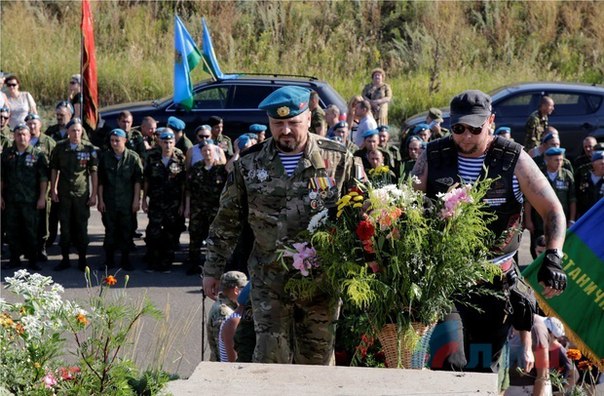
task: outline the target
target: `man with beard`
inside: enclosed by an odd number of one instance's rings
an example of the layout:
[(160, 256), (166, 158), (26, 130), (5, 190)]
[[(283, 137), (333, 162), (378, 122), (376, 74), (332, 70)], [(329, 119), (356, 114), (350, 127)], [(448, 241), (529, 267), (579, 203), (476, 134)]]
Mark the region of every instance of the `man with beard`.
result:
[(335, 324), (338, 314), (338, 304), (323, 294), (308, 300), (296, 299), (284, 290), (285, 282), (295, 273), (283, 267), (278, 258), (280, 249), (307, 227), (312, 216), (325, 208), (334, 208), (340, 194), (353, 184), (355, 175), (362, 175), (362, 168), (343, 145), (310, 133), (311, 115), (308, 104), (310, 92), (304, 88), (287, 86), (274, 91), (260, 103), (259, 108), (267, 111), (272, 137), (247, 149), (234, 164), (234, 170), (230, 174), (221, 197), (219, 211), (211, 226), (207, 242), (208, 252), (204, 268), (203, 289), (211, 299), (215, 299), (224, 268), (246, 222), (250, 225), (255, 241), (248, 263), (252, 286), (251, 296), (257, 340), (253, 361), (264, 363), (329, 364), (333, 354)]
[[(518, 283), (513, 257), (520, 245), (522, 210), (525, 197), (544, 220), (544, 229), (547, 249), (537, 278), (544, 288), (543, 295), (548, 298), (561, 294), (566, 286), (566, 276), (561, 266), (563, 245), (566, 226), (564, 212), (556, 195), (545, 177), (522, 147), (518, 144), (491, 134), (490, 130), (495, 119), (491, 106), (491, 97), (480, 91), (470, 90), (455, 96), (451, 102), (451, 135), (428, 143), (426, 150), (420, 155), (412, 172), (420, 180), (414, 187), (427, 193), (428, 197), (435, 199), (439, 193), (445, 193), (457, 183), (472, 183), (484, 177), (494, 180), (483, 199), (488, 205), (487, 211), (494, 215), (494, 220), (489, 226), (493, 231), (495, 238), (490, 248), (492, 262), (499, 263), (503, 274), (492, 282), (483, 282), (482, 286), (491, 292), (486, 294), (472, 288), (460, 298), (460, 302), (446, 320), (451, 324), (447, 336), (441, 338), (442, 344), (430, 346), (433, 354), (432, 367), (439, 369), (466, 370), (485, 372), (498, 372), (498, 361), (512, 325), (518, 330), (530, 331), (533, 315), (519, 317), (521, 310), (503, 292)], [(444, 350), (446, 344), (464, 346), (455, 350)]]

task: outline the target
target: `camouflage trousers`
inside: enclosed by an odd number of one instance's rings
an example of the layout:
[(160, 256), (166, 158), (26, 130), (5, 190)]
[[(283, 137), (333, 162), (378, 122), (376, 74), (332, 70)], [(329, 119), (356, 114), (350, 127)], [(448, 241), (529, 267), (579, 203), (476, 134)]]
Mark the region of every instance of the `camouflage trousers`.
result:
[(209, 211), (208, 209), (197, 207), (192, 207), (189, 223), (189, 235), (190, 239), (189, 248), (189, 252), (190, 258), (199, 258), (202, 245), (204, 240), (208, 237), (209, 227), (215, 216), (214, 211)]
[(8, 244), (10, 248), (12, 258), (18, 258), (21, 254), (25, 254), (28, 259), (35, 259), (37, 255), (36, 245), (38, 225), (38, 211), (36, 208), (36, 203), (18, 203), (12, 202), (7, 204), (3, 217), (6, 217), (6, 235)]
[(148, 223), (145, 235), (145, 241), (147, 249), (147, 256), (149, 260), (149, 264), (152, 269), (167, 269), (173, 262), (175, 253), (174, 246), (174, 241), (180, 234), (180, 217), (178, 214), (178, 206), (168, 206), (164, 207), (159, 205), (155, 206), (151, 202), (148, 213)]
[(253, 362), (262, 363), (286, 363), (321, 365), (329, 365), (332, 361), (335, 339), (335, 322), (339, 314), (339, 303), (326, 296), (316, 296), (311, 300), (293, 300), (284, 289), (287, 274), (277, 263), (256, 268), (250, 268), (250, 272), (252, 284), (251, 297), (256, 335), (256, 344), (253, 356)]

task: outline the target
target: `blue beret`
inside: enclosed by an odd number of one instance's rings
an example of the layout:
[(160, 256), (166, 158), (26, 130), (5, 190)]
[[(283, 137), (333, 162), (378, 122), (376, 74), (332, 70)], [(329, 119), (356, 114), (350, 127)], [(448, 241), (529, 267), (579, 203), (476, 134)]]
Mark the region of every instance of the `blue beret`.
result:
[(110, 132), (110, 136), (116, 136), (126, 138), (127, 136), (126, 132), (123, 129), (117, 128), (115, 129), (114, 129)]
[(348, 123), (345, 121), (341, 121), (334, 125), (333, 131), (334, 130), (335, 130), (343, 128), (348, 128)]
[(421, 124), (417, 124), (413, 130), (413, 134), (417, 134), (424, 130), (429, 130), (430, 128), (428, 124), (424, 123), (419, 123)]
[(159, 135), (160, 140), (163, 140), (174, 139), (175, 137), (174, 133), (169, 129), (167, 128), (158, 128), (157, 132)]
[(24, 130), (30, 131), (30, 130), (29, 126), (25, 123), (22, 122), (15, 126), (15, 129), (14, 127), (13, 132), (15, 132), (19, 130), (26, 129)]
[(238, 147), (241, 151), (250, 141), (250, 139), (248, 135), (244, 134), (245, 135), (241, 135), (238, 139)]
[(252, 140), (256, 140), (258, 139), (258, 135), (255, 133), (247, 133), (246, 135)]
[(10, 109), (5, 105), (0, 108), (0, 113), (9, 113), (10, 111)]
[(26, 122), (37, 119), (37, 120), (41, 120), (41, 119), (37, 114), (29, 113), (25, 118), (25, 120)]
[(368, 130), (363, 133), (362, 136), (364, 139), (372, 136), (377, 135), (379, 134), (378, 129), (370, 129), (372, 130)]
[(557, 147), (553, 147), (546, 150), (544, 154), (547, 156), (561, 155), (565, 155), (564, 154), (566, 150), (563, 148)]
[(248, 282), (246, 286), (244, 288), (240, 290), (239, 295), (237, 299), (237, 302), (241, 305), (245, 305), (248, 303), (251, 290), (251, 282)]
[(263, 132), (267, 130), (267, 126), (266, 125), (258, 124), (251, 124), (249, 128), (249, 132), (255, 133), (259, 133)]
[(499, 135), (505, 133), (510, 133), (511, 135), (511, 128), (503, 126), (497, 128), (494, 134), (495, 135)]
[(212, 139), (204, 139), (198, 144), (199, 148), (201, 148), (207, 145), (211, 145), (215, 144), (214, 140)]
[(168, 119), (167, 126), (175, 130), (179, 131), (184, 130), (186, 126), (185, 122), (176, 117), (170, 116)]
[(76, 124), (82, 124), (82, 120), (80, 118), (76, 117), (74, 117), (67, 123), (66, 128), (68, 129), (72, 126)]
[(295, 86), (286, 86), (276, 90), (266, 97), (258, 106), (259, 109), (266, 110), (269, 117), (277, 119), (288, 119), (296, 116), (302, 113), (308, 109), (308, 104), (310, 96), (310, 91), (307, 89)]
[(387, 125), (379, 125), (381, 126), (377, 126), (379, 127), (377, 128), (379, 132), (385, 131), (389, 131), (389, 126)]
[(592, 154), (591, 161), (596, 161), (604, 158), (604, 151), (594, 151)]
[(554, 134), (550, 132), (543, 136), (541, 142), (544, 143), (545, 143), (550, 140), (554, 137)]

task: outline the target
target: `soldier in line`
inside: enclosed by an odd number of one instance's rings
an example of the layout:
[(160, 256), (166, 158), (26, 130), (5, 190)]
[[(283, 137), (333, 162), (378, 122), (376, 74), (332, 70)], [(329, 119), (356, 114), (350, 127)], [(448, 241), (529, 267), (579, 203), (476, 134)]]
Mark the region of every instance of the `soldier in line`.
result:
[(212, 139), (217, 146), (221, 148), (224, 152), (227, 160), (231, 158), (234, 154), (232, 142), (230, 138), (222, 133), (223, 131), (223, 119), (217, 116), (210, 116), (208, 123), (211, 128)]
[(591, 168), (591, 158), (595, 148), (597, 141), (595, 137), (591, 136), (587, 136), (582, 142), (583, 148), (583, 152), (575, 159), (573, 163), (573, 167), (575, 172), (575, 180), (577, 180), (579, 173), (583, 171), (581, 168), (585, 166), (587, 170)]
[(145, 237), (147, 249), (146, 257), (150, 270), (169, 272), (175, 255), (173, 242), (176, 234), (179, 233), (179, 220), (184, 210), (183, 200), (184, 196), (184, 186), (186, 177), (185, 170), (185, 156), (180, 150), (175, 148), (175, 137), (173, 131), (169, 128), (161, 128), (157, 130), (160, 134), (159, 143), (162, 151), (152, 152), (144, 169), (144, 183), (142, 207), (143, 211), (148, 214), (148, 224)]
[(416, 161), (419, 157), (425, 148), (427, 143), (417, 136), (411, 136), (408, 143), (407, 152), (409, 159), (403, 163), (402, 176), (406, 177), (410, 176), (412, 170), (415, 165)]
[(400, 167), (402, 164), (402, 159), (401, 154), (399, 148), (394, 145), (390, 143), (390, 134), (388, 125), (381, 125), (377, 127), (379, 134), (379, 142), (378, 144), (380, 148), (384, 149), (391, 155), (391, 159), (393, 167), (392, 169), (397, 175), (400, 171)]
[(310, 97), (309, 108), (311, 112), (311, 121), (310, 132), (314, 133), (320, 136), (325, 137), (327, 133), (327, 124), (325, 118), (325, 114), (324, 110), (320, 107), (319, 102), (319, 94), (315, 91), (311, 91)]
[(102, 153), (99, 160), (98, 179), (98, 209), (101, 213), (105, 230), (104, 246), (105, 254), (105, 267), (110, 268), (115, 267), (115, 249), (121, 250), (120, 267), (128, 271), (134, 269), (129, 259), (132, 237), (131, 228), (134, 217), (140, 208), (140, 194), (142, 182), (142, 163), (138, 154), (133, 150), (126, 148), (127, 134), (121, 129), (115, 129), (110, 132), (110, 149)]
[(220, 361), (219, 346), (219, 330), (224, 320), (231, 315), (238, 306), (237, 301), (239, 295), (241, 291), (248, 283), (247, 276), (243, 273), (236, 271), (228, 271), (221, 276), (220, 291), (208, 314), (208, 320), (206, 324), (207, 336), (210, 349), (210, 361)]
[(20, 257), (23, 253), (27, 257), (29, 268), (36, 271), (41, 269), (37, 263), (38, 257), (37, 251), (31, 247), (32, 241), (37, 241), (38, 229), (38, 211), (45, 208), (48, 183), (48, 158), (38, 149), (30, 145), (30, 129), (25, 123), (19, 123), (14, 130), (15, 144), (2, 152), (1, 169), (2, 180), (0, 184), (1, 192), (0, 197), (2, 210), (6, 209), (7, 232), (7, 240), (11, 252), (9, 266), (13, 268), (20, 266)]
[(190, 139), (186, 136), (185, 131), (186, 126), (185, 122), (180, 119), (176, 117), (170, 116), (167, 122), (167, 127), (173, 131), (175, 135), (175, 147), (182, 151), (183, 153), (187, 153), (190, 148), (194, 146)]
[(324, 208), (334, 208), (341, 192), (354, 184), (354, 177), (362, 175), (362, 167), (342, 145), (309, 132), (311, 117), (308, 107), (309, 91), (299, 87), (286, 86), (276, 90), (260, 103), (259, 108), (267, 111), (272, 137), (246, 150), (235, 164), (222, 194), (218, 213), (210, 228), (207, 258), (204, 268), (203, 289), (211, 299), (216, 299), (220, 277), (245, 222), (249, 224), (255, 237), (253, 249), (248, 262), (252, 285), (251, 296), (257, 340), (253, 361), (265, 363), (329, 364), (332, 357), (335, 334), (335, 321), (338, 315), (337, 303), (322, 294), (309, 300), (295, 299), (284, 290), (286, 280), (295, 273), (292, 269), (285, 269), (278, 259), (278, 250), (307, 227), (311, 217)]
[(542, 137), (548, 128), (548, 116), (554, 111), (554, 102), (552, 98), (548, 96), (543, 96), (540, 101), (539, 108), (530, 115), (527, 121), (525, 129), (526, 131), (524, 148), (527, 152), (533, 148), (539, 145)]
[(579, 179), (576, 180), (577, 196), (577, 218), (581, 217), (584, 214), (597, 202), (604, 197), (604, 151), (594, 151), (592, 154), (591, 169), (579, 173)]
[(334, 125), (333, 136), (330, 138), (343, 144), (351, 154), (354, 154), (360, 148), (354, 144), (350, 138), (350, 134), (349, 127), (348, 123), (345, 121), (341, 121)]
[(89, 240), (88, 233), (88, 221), (90, 214), (90, 206), (96, 206), (98, 181), (97, 174), (98, 163), (97, 150), (92, 144), (82, 140), (83, 128), (81, 119), (73, 118), (67, 125), (67, 139), (58, 142), (51, 155), (50, 163), (51, 171), (51, 193), (52, 201), (60, 203), (59, 212), (59, 219), (61, 227), (61, 237), (60, 241), (62, 260), (53, 270), (60, 271), (70, 267), (69, 254), (70, 247), (73, 243), (76, 247), (78, 255), (78, 268), (83, 271), (87, 265), (86, 257)]
[[(575, 223), (576, 217), (577, 207), (574, 176), (570, 170), (563, 168), (565, 148), (553, 147), (545, 151), (545, 165), (541, 170), (549, 182), (560, 202), (564, 211), (568, 227)], [(531, 203), (525, 202), (525, 227), (530, 231), (531, 239), (531, 244), (530, 249), (533, 259), (537, 258), (536, 247), (536, 240), (539, 236), (544, 234), (543, 221), (537, 212), (532, 209)]]
[(389, 152), (379, 146), (379, 133), (377, 129), (372, 129), (363, 133), (364, 144), (362, 149), (356, 151), (354, 154), (355, 157), (359, 157), (361, 160), (366, 173), (372, 168), (371, 163), (369, 162), (367, 154), (371, 151), (376, 149), (382, 151), (383, 155), (383, 164), (387, 166), (392, 170), (396, 172), (392, 158)]
[(10, 129), (9, 125), (10, 113), (10, 109), (5, 105), (0, 108), (0, 147), (1, 145), (0, 151), (11, 146), (14, 140), (12, 131)]
[[(26, 122), (31, 132), (31, 136), (30, 145), (41, 150), (48, 160), (57, 143), (50, 137), (41, 133), (41, 118), (36, 114), (28, 114), (25, 119)], [(49, 191), (47, 191), (46, 198), (46, 204), (44, 208), (39, 210), (37, 248), (38, 256), (38, 260), (45, 262), (48, 260), (46, 249), (46, 244), (49, 237), (49, 221), (51, 202)]]
[(189, 235), (190, 239), (189, 250), (189, 266), (187, 270), (188, 275), (200, 273), (202, 265), (201, 256), (201, 248), (208, 235), (209, 228), (218, 210), (221, 193), (227, 179), (227, 173), (225, 165), (217, 163), (215, 147), (212, 140), (209, 139), (200, 143), (203, 160), (195, 163), (187, 173), (185, 208), (184, 215), (189, 218)]
[(142, 119), (140, 127), (140, 131), (143, 138), (145, 148), (145, 152), (141, 158), (144, 163), (150, 151), (156, 147), (155, 138), (155, 132), (157, 128), (157, 121), (150, 116), (147, 116)]

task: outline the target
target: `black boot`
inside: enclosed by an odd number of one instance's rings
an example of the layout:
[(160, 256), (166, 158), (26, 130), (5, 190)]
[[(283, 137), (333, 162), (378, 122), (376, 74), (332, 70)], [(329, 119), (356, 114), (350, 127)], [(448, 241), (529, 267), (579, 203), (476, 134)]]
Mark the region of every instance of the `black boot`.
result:
[(189, 256), (187, 269), (186, 271), (186, 275), (191, 275), (200, 274), (201, 272), (201, 256), (199, 251), (195, 251), (197, 252), (190, 252)]
[(58, 265), (54, 267), (53, 271), (61, 271), (66, 269), (70, 267), (69, 251), (69, 247), (61, 247), (61, 249), (62, 259)]
[(8, 268), (19, 268), (21, 265), (21, 261), (19, 256), (11, 254), (10, 260), (9, 263)]
[(129, 251), (122, 251), (122, 255), (120, 261), (120, 267), (126, 271), (130, 271), (134, 270), (134, 268), (131, 262), (130, 263)]
[(39, 250), (38, 254), (37, 261), (46, 262), (48, 261), (48, 257), (45, 244), (42, 244), (42, 245)]
[(78, 269), (81, 271), (85, 271), (85, 269), (88, 265), (86, 258), (86, 248), (83, 248), (78, 250)]
[(109, 269), (110, 268), (115, 268), (115, 266), (114, 249), (110, 248), (105, 248), (105, 267)]

